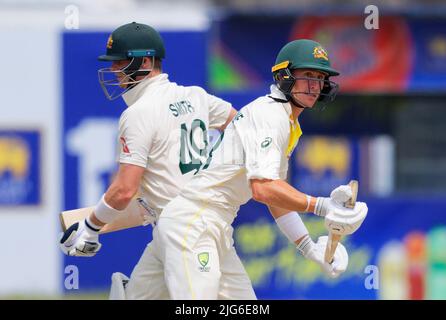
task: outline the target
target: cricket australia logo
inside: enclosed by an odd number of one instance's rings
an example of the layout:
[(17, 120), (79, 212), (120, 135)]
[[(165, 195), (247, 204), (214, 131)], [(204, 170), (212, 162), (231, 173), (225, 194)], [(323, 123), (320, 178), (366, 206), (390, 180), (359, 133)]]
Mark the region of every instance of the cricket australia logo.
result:
[(210, 268), (211, 267), (207, 267), (207, 265), (209, 261), (209, 252), (203, 252), (198, 254), (198, 260), (201, 266), (199, 268), (200, 271), (203, 272), (209, 272)]
[(324, 59), (328, 61), (328, 55), (326, 51), (323, 47), (319, 46), (314, 48), (313, 53), (314, 58), (319, 58)]
[(107, 49), (112, 49), (113, 41), (112, 36), (110, 35), (107, 41)]

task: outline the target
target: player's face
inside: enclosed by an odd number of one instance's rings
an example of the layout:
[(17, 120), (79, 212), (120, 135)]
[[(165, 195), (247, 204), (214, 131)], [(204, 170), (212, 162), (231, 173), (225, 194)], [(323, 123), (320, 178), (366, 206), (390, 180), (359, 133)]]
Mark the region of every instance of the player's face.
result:
[(292, 93), (295, 99), (307, 107), (312, 107), (316, 102), (323, 87), (326, 74), (322, 72), (316, 70), (306, 69), (297, 69), (292, 72), (293, 76), (297, 79), (292, 90)]
[[(113, 61), (111, 68), (112, 71), (118, 71), (123, 69), (129, 65), (130, 61), (128, 60), (120, 60), (118, 61)], [(123, 72), (117, 72), (115, 73), (116, 77), (120, 83), (125, 81), (129, 77)], [(119, 85), (123, 88), (124, 88), (128, 85), (122, 84), (124, 85)]]

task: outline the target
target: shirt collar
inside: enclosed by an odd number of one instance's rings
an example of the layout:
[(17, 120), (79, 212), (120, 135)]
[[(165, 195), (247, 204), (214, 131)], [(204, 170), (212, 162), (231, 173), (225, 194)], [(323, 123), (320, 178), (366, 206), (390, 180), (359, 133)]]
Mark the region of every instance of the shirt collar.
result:
[(292, 114), (292, 108), (289, 102), (288, 103), (284, 93), (279, 90), (277, 86), (278, 85), (273, 84), (270, 86), (270, 90), (271, 92), (268, 96), (274, 99), (283, 100), (282, 105), (285, 110), (290, 118), (291, 120)]
[(153, 77), (144, 79), (133, 88), (126, 92), (122, 96), (127, 106), (131, 106), (133, 104), (146, 92), (152, 88), (168, 82), (168, 74), (163, 73)]

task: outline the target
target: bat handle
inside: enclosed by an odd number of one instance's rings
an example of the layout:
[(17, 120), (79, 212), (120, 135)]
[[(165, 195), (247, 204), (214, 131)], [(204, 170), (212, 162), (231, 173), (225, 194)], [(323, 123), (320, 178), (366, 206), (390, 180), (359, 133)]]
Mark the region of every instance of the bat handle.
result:
[[(325, 252), (324, 261), (330, 264), (333, 262), (333, 258), (338, 244), (341, 238), (341, 235), (331, 233), (330, 231)], [(356, 180), (351, 180), (349, 184), (349, 185), (352, 189), (352, 198), (346, 203), (346, 207), (350, 208), (354, 208), (356, 202), (358, 190), (358, 181)]]
[(329, 235), (327, 244), (325, 252), (325, 256), (324, 258), (325, 262), (329, 263), (330, 265), (333, 261), (333, 258), (338, 244), (341, 238), (341, 235), (334, 234), (331, 232), (329, 232)]

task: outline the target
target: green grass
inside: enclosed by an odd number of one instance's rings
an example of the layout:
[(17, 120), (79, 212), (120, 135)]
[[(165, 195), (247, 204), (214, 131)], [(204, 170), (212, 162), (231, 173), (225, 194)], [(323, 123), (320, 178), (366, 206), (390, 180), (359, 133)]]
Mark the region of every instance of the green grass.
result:
[(15, 294), (3, 296), (0, 296), (0, 300), (108, 300), (109, 292), (94, 292), (88, 293), (82, 292), (84, 293), (72, 293), (58, 296), (38, 295), (31, 295)]

